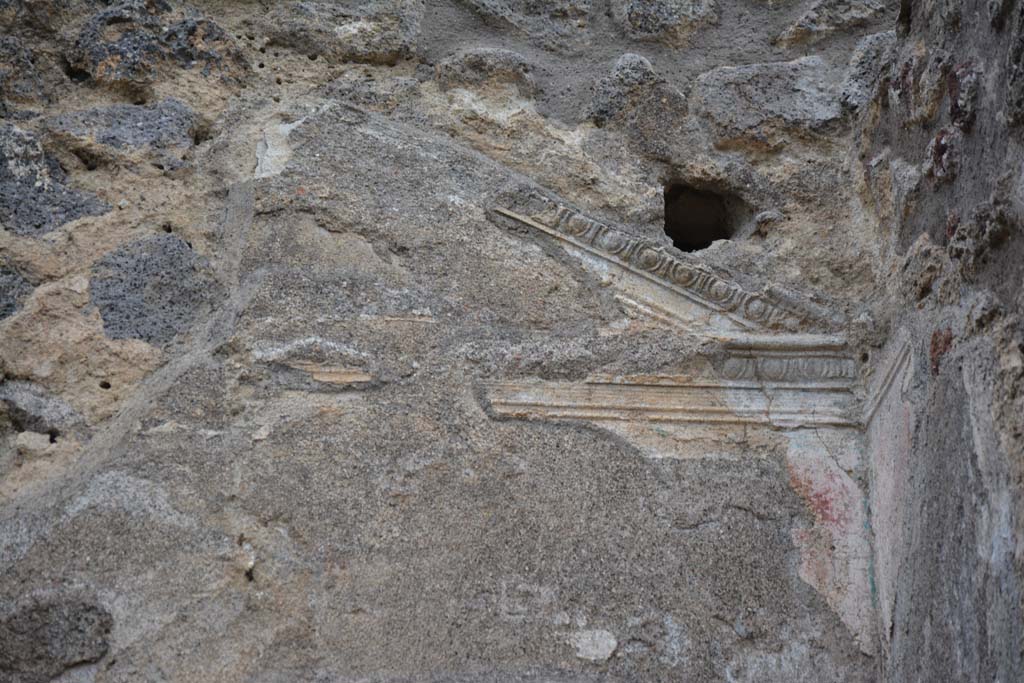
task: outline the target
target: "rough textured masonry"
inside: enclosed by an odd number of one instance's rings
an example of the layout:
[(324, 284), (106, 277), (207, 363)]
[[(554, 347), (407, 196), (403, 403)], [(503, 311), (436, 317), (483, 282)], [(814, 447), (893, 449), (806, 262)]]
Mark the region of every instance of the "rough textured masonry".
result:
[(1024, 668), (1024, 0), (205, 0), (0, 0), (0, 681), (7, 683), (221, 682), (456, 683), (1022, 681)]

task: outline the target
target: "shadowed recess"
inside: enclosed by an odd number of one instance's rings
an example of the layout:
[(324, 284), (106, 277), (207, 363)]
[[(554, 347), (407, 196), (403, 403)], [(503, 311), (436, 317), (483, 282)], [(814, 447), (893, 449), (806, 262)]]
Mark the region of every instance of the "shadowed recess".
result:
[(665, 186), (664, 192), (665, 212), (665, 233), (672, 241), (674, 246), (682, 251), (693, 252), (709, 247), (716, 240), (729, 239), (732, 234), (729, 222), (729, 216), (724, 199), (716, 193), (698, 190), (683, 184), (671, 184)]

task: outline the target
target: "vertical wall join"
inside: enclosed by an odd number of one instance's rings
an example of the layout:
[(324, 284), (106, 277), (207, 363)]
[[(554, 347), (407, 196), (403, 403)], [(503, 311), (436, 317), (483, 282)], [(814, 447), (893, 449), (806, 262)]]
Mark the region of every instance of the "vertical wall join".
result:
[(911, 346), (904, 339), (890, 345), (889, 352), (881, 364), (870, 392), (866, 409), (867, 441), (870, 473), (870, 512), (874, 543), (873, 597), (878, 611), (878, 633), (883, 651), (887, 651), (892, 638), (899, 550), (905, 546), (900, 504), (909, 480), (909, 460), (914, 426), (914, 414), (906, 394), (912, 370)]

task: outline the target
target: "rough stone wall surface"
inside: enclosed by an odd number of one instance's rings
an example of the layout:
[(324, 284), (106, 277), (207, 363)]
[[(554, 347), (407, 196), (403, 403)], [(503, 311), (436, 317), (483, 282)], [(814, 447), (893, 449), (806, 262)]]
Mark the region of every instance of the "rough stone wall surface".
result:
[(1021, 236), (1024, 207), (1024, 136), (1018, 123), (1021, 45), (1024, 40), (1024, 4), (1010, 2), (904, 2), (895, 48), (859, 124), (856, 166), (866, 206), (877, 214), (882, 254), (878, 283), (892, 295), (880, 297), (871, 314), (888, 333), (879, 375), (894, 367), (897, 374), (868, 430), (873, 462), (872, 513), (878, 559), (879, 620), (885, 676), (891, 680), (1015, 680), (1024, 668), (1024, 616), (1022, 612), (1022, 480), (1024, 461), (1024, 241)]
[[(354, 1), (0, 0), (0, 681), (793, 681), (1020, 680), (1024, 675), (1022, 595), (1024, 447), (1024, 4), (1019, 0), (384, 0)], [(666, 185), (718, 201), (731, 238), (684, 254), (666, 233)]]

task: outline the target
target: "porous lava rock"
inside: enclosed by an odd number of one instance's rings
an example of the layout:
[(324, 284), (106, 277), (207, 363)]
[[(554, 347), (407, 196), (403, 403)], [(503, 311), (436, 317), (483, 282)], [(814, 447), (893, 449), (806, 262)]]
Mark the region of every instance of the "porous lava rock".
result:
[(109, 206), (92, 194), (72, 189), (66, 174), (54, 157), (45, 153), (39, 139), (33, 133), (8, 123), (1, 123), (0, 128), (0, 226), (17, 235), (38, 237), (80, 217), (98, 215), (109, 210)]
[(113, 339), (135, 338), (157, 345), (169, 343), (180, 333), (188, 329), (192, 322), (215, 301), (217, 294), (216, 284), (203, 259), (194, 252), (185, 241), (174, 235), (154, 235), (125, 245), (107, 254), (94, 265), (90, 285), (90, 301), (100, 312), (106, 334)]

